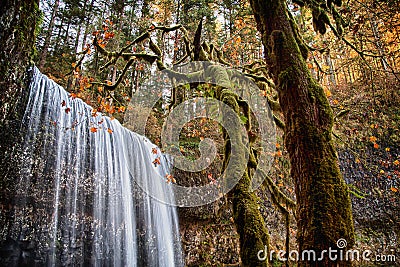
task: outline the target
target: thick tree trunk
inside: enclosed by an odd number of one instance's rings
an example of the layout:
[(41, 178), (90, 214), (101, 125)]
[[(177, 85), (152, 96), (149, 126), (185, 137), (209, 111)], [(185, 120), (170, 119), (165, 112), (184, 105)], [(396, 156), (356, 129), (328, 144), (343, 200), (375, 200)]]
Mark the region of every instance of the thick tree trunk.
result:
[(38, 15), (38, 0), (6, 0), (0, 2), (0, 8), (1, 12), (0, 19), (0, 125), (3, 125), (6, 121), (18, 118), (21, 108), (22, 95), (26, 85), (27, 80), (26, 73), (27, 67), (31, 62), (34, 51), (35, 33), (35, 26)]
[[(256, 194), (251, 189), (251, 179), (250, 170), (247, 168), (238, 182), (235, 186), (231, 193), (234, 219), (237, 231), (239, 235), (240, 245), (241, 266), (246, 267), (264, 267), (269, 265), (270, 255), (269, 240), (270, 242), (269, 234), (259, 208)], [(240, 112), (239, 105), (236, 100), (235, 95), (227, 89), (223, 89), (220, 91), (216, 89), (219, 100), (223, 102), (235, 111), (239, 116)], [(235, 153), (243, 155), (243, 158), (237, 157), (234, 159), (237, 161), (232, 164), (236, 169), (231, 173), (239, 174), (242, 172), (241, 167), (245, 161), (245, 156), (240, 152), (247, 149), (244, 143), (236, 143)], [(233, 160), (231, 157), (232, 149), (231, 145), (227, 141), (225, 151), (225, 166), (228, 161)], [(228, 116), (224, 116), (225, 125), (232, 123), (233, 119)], [(229, 136), (230, 140), (241, 140), (239, 131), (235, 138)], [(224, 138), (228, 141), (228, 135)]]
[(29, 92), (27, 88), (29, 80), (27, 69), (32, 63), (32, 58), (34, 53), (35, 33), (36, 24), (39, 14), (38, 5), (40, 0), (1, 0), (0, 5), (0, 118), (0, 231), (0, 255), (2, 255), (0, 262), (0, 266), (17, 266), (19, 263), (13, 258), (18, 252), (12, 251), (5, 240), (8, 236), (6, 225), (10, 222), (13, 215), (11, 209), (14, 197), (12, 192), (16, 182), (18, 161), (15, 151), (22, 145), (18, 143), (21, 118), (23, 116)]
[[(258, 28), (262, 35), (262, 40), (265, 47), (265, 53), (266, 61), (270, 66), (279, 91), (279, 98), (285, 120), (285, 144), (290, 156), (291, 174), (295, 182), (295, 190), (297, 198), (297, 207), (296, 216), (298, 228), (298, 239), (300, 258), (303, 250), (315, 250), (317, 260), (321, 255), (321, 251), (330, 249), (337, 250), (336, 241), (341, 238), (346, 239), (348, 249), (354, 244), (354, 235), (351, 206), (348, 190), (339, 169), (338, 160), (332, 139), (333, 115), (328, 101), (322, 89), (311, 76), (304, 59), (306, 55), (304, 47), (296, 38), (294, 21), (289, 18), (285, 0), (250, 0)], [(331, 260), (325, 252), (323, 260), (300, 261), (298, 266), (337, 266), (337, 262)], [(346, 266), (351, 263), (341, 261), (340, 266)]]

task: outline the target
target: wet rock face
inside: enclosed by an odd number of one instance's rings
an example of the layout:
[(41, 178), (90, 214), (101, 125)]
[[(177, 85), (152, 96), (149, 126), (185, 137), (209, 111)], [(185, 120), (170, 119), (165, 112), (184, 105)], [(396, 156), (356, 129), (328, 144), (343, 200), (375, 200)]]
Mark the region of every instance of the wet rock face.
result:
[(353, 208), (353, 212), (355, 223), (361, 227), (368, 226), (388, 230), (399, 226), (400, 199), (390, 189), (400, 185), (400, 178), (397, 165), (390, 164), (397, 158), (400, 152), (397, 147), (393, 147), (388, 151), (383, 152), (379, 150), (367, 148), (363, 154), (365, 153), (365, 159), (359, 159), (356, 154), (349, 151), (341, 151), (339, 154), (341, 170), (347, 183), (352, 185), (360, 190), (359, 196), (352, 195)]
[(179, 211), (182, 246), (184, 253), (186, 266), (224, 266), (225, 263), (228, 266), (240, 266), (240, 256), (239, 238), (233, 222), (231, 204), (227, 199), (222, 198), (212, 204), (199, 207), (187, 208), (180, 208)]
[(399, 167), (392, 162), (399, 157), (400, 151), (398, 146), (388, 143), (383, 143), (380, 149), (376, 149), (372, 147), (368, 147), (363, 150), (355, 151), (344, 150), (339, 152), (340, 165), (342, 173), (347, 183), (356, 187), (349, 190), (355, 191), (358, 196), (351, 194), (353, 210), (353, 216), (357, 238), (357, 242), (356, 246), (361, 247), (375, 251), (381, 251), (393, 253), (397, 253), (396, 258), (400, 260), (400, 251), (396, 250), (400, 242), (400, 198), (397, 192), (391, 191), (395, 188), (399, 188), (400, 182)]
[(1, 266), (37, 266), (38, 262), (35, 261), (35, 253), (34, 251), (36, 246), (33, 242), (25, 241), (17, 241), (12, 239), (8, 239), (0, 242), (0, 262)]

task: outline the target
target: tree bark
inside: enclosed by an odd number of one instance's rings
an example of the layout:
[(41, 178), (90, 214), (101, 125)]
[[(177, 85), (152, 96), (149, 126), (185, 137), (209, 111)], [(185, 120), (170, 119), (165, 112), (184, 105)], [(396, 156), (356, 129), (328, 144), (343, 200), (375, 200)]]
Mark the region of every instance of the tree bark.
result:
[(43, 49), (40, 60), (39, 67), (41, 69), (43, 68), (45, 64), (48, 51), (50, 44), (51, 37), (53, 33), (53, 29), (55, 24), (55, 21), (57, 14), (59, 6), (59, 0), (56, 0), (53, 6), (53, 9), (51, 17), (48, 28), (48, 32), (47, 32), (44, 44)]
[[(316, 250), (317, 259), (321, 256), (321, 251), (331, 249), (337, 249), (336, 241), (341, 238), (346, 239), (348, 249), (354, 244), (354, 234), (350, 199), (347, 187), (340, 172), (337, 155), (332, 139), (333, 116), (331, 108), (322, 88), (311, 76), (305, 63), (306, 51), (296, 36), (296, 24), (289, 16), (285, 0), (250, 0), (259, 31), (262, 35), (262, 40), (265, 47), (265, 58), (271, 69), (275, 82), (278, 86), (279, 97), (285, 121), (285, 144), (290, 156), (291, 174), (294, 180), (297, 203), (296, 215), (298, 230), (297, 236), (299, 245), (300, 259), (303, 250)], [(323, 260), (299, 261), (299, 266), (338, 266), (350, 266), (350, 262), (330, 260), (326, 252)]]
[(31, 63), (34, 54), (35, 32), (36, 21), (39, 15), (38, 6), (39, 0), (6, 0), (0, 2), (0, 8), (1, 12), (0, 19), (0, 102), (0, 125), (2, 125), (8, 120), (17, 119), (20, 115), (22, 96), (27, 83), (27, 68)]
[[(21, 119), (24, 114), (26, 103), (29, 93), (27, 89), (29, 81), (29, 76), (27, 70), (32, 63), (34, 54), (35, 34), (36, 24), (40, 13), (38, 8), (39, 0), (1, 0), (0, 5), (0, 113), (0, 227), (0, 255), (2, 255), (0, 262), (0, 266), (18, 266), (13, 257), (17, 252), (10, 253), (7, 241), (4, 240), (9, 237), (7, 224), (11, 222), (13, 217), (12, 206), (15, 197), (13, 194), (19, 171), (17, 167), (19, 160), (24, 157), (16, 157), (16, 150), (23, 145), (19, 142)], [(30, 261), (28, 264), (34, 265)]]
[(328, 50), (325, 55), (326, 64), (328, 65), (329, 69), (329, 81), (331, 88), (331, 89), (335, 89), (337, 86), (335, 74), (333, 63), (330, 55), (330, 51)]

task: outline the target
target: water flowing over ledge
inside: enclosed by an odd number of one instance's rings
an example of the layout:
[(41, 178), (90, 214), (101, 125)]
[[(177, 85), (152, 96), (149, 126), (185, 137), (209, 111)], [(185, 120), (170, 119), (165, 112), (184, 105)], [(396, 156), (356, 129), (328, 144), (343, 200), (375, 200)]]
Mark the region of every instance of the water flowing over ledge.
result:
[[(24, 135), (22, 157), (20, 169), (20, 180), (16, 189), (15, 206), (12, 223), (8, 227), (8, 238), (17, 242), (27, 242), (26, 250), (19, 262), (24, 261), (40, 266), (46, 265), (51, 266), (183, 266), (176, 208), (159, 202), (145, 193), (151, 188), (160, 195), (159, 199), (173, 198), (173, 193), (165, 179), (169, 163), (159, 150), (147, 138), (129, 131), (118, 122), (100, 114), (93, 116), (92, 108), (79, 99), (74, 99), (61, 87), (41, 73), (35, 67), (30, 90), (30, 96), (23, 122)], [(152, 163), (156, 157), (160, 158), (160, 165)], [(141, 188), (134, 182), (141, 179)], [(91, 131), (95, 126), (96, 132)]]

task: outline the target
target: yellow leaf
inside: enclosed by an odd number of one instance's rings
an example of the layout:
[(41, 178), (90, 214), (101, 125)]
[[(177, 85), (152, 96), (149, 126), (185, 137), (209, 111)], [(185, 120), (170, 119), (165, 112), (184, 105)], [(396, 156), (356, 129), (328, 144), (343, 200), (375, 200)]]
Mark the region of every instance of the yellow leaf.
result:
[(390, 148), (388, 147), (384, 149), (386, 150), (384, 151), (389, 152), (390, 150)]
[(398, 166), (400, 164), (399, 160), (395, 160), (393, 163), (394, 165)]
[(332, 96), (332, 94), (330, 90), (328, 88), (324, 88), (324, 92), (326, 96), (327, 98), (328, 96), (328, 98)]
[(391, 187), (390, 190), (396, 193), (397, 191), (398, 193), (398, 189), (394, 187)]
[(376, 142), (377, 140), (378, 139), (374, 136), (370, 136), (369, 139), (371, 142)]
[(74, 68), (76, 67), (76, 63), (75, 62), (70, 65)]
[(358, 165), (360, 162), (359, 158), (356, 158), (355, 161)]

